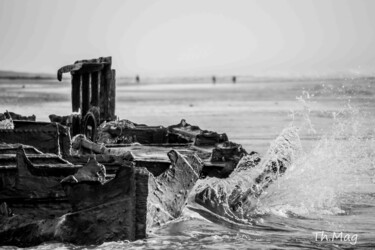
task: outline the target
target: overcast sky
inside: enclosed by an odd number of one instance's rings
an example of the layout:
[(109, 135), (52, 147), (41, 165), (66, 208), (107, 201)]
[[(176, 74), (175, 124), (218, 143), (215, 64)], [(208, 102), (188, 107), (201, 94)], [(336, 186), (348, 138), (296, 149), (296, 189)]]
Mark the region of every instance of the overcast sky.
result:
[(347, 0), (284, 0), (261, 0), (257, 1), (247, 0), (173, 0), (167, 1), (135, 0), (131, 1), (117, 0), (100, 1), (96, 0), (0, 0), (0, 69), (19, 71), (54, 73), (61, 66), (72, 63), (76, 60), (94, 58), (102, 56), (112, 56), (114, 65), (119, 75), (197, 75), (214, 74), (297, 73), (310, 74), (342, 71), (347, 72), (375, 72), (375, 1)]

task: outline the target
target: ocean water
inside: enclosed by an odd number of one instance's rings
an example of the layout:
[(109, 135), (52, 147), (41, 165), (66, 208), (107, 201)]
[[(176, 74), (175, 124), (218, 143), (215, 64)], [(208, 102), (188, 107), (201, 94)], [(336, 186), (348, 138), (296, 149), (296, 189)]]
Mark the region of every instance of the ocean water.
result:
[[(186, 208), (180, 218), (150, 232), (147, 239), (131, 242), (125, 241), (107, 242), (99, 246), (78, 246), (60, 243), (47, 243), (28, 249), (375, 249), (375, 115), (373, 109), (375, 105), (375, 83), (371, 80), (357, 86), (355, 82), (345, 85), (320, 84), (308, 90), (304, 90), (291, 101), (290, 112), (284, 114), (287, 121), (277, 134), (292, 126), (298, 129), (298, 134), (302, 139), (302, 147), (300, 152), (293, 156), (287, 171), (263, 192), (247, 213), (248, 218), (241, 223), (222, 218), (202, 208), (200, 212)], [(341, 105), (328, 108), (327, 103), (333, 102)], [(189, 206), (196, 206), (193, 201), (189, 201)], [(324, 117), (324, 127), (320, 120)], [(303, 138), (313, 138), (313, 140), (303, 140)]]

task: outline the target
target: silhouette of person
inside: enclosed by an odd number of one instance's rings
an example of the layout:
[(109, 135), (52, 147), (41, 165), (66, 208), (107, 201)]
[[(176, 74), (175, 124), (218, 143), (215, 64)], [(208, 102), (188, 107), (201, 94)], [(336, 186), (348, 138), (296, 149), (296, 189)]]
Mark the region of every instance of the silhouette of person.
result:
[(214, 85), (216, 82), (216, 77), (214, 76), (212, 76), (212, 81)]
[(137, 74), (135, 79), (136, 81), (136, 83), (138, 83), (140, 82), (140, 78)]
[(236, 76), (233, 76), (232, 79), (233, 84), (237, 83), (236, 82)]

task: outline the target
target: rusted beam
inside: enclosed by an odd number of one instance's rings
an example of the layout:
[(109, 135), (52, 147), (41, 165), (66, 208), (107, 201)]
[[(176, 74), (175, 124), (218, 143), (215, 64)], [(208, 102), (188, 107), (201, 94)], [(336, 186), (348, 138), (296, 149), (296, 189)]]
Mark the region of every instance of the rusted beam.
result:
[(88, 73), (86, 73), (82, 75), (82, 109), (81, 111), (82, 117), (87, 113), (90, 107), (90, 74)]
[(104, 64), (102, 63), (76, 63), (74, 64), (65, 66), (59, 69), (57, 73), (57, 78), (60, 82), (62, 79), (62, 74), (70, 72), (78, 74), (82, 74), (96, 72), (101, 70), (104, 68)]
[(94, 106), (98, 106), (99, 104), (99, 93), (100, 75), (100, 71), (98, 72), (93, 72), (91, 75), (91, 105)]
[(100, 244), (105, 241), (124, 240), (136, 240), (136, 191), (135, 168), (133, 163), (124, 163), (112, 180), (103, 183), (98, 175), (102, 175), (102, 166), (94, 160), (90, 160), (77, 174), (64, 178), (61, 183), (68, 198), (72, 206), (72, 212), (66, 215), (65, 219), (61, 223), (61, 230), (53, 236), (67, 242), (71, 242), (77, 244)]
[(112, 77), (111, 65), (108, 65), (103, 69), (102, 74), (100, 86), (100, 112), (101, 122), (108, 120), (110, 120), (109, 113), (109, 104), (110, 88), (109, 88)]
[(109, 82), (108, 91), (109, 91), (108, 96), (108, 119), (113, 120), (115, 120), (115, 109), (116, 85), (115, 81), (116, 73), (114, 69), (112, 69), (111, 72), (111, 78)]
[(77, 70), (81, 68), (82, 64), (74, 64), (72, 65), (67, 65), (60, 68), (57, 72), (57, 78), (60, 82), (62, 79), (63, 72), (64, 73), (66, 73)]
[(99, 97), (100, 115), (100, 123), (101, 123), (106, 120), (106, 111), (105, 106), (106, 108), (106, 102), (103, 100), (107, 100), (108, 96), (107, 94), (106, 83), (106, 66), (105, 69), (102, 70), (100, 76)]
[(81, 96), (80, 92), (81, 88), (81, 75), (77, 74), (73, 74), (72, 77), (72, 90), (71, 94), (72, 100), (72, 111), (74, 112), (78, 112), (81, 107)]

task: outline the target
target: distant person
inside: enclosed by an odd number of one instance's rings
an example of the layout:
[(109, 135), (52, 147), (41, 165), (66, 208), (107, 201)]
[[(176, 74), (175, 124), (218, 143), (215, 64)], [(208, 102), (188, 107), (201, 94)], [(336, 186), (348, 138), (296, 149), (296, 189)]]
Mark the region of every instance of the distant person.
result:
[(236, 82), (236, 76), (233, 76), (232, 79), (233, 84), (237, 83)]
[(212, 76), (212, 81), (214, 85), (216, 82), (216, 77), (214, 76)]
[(138, 83), (140, 82), (140, 78), (137, 74), (135, 79), (136, 81), (136, 83)]

